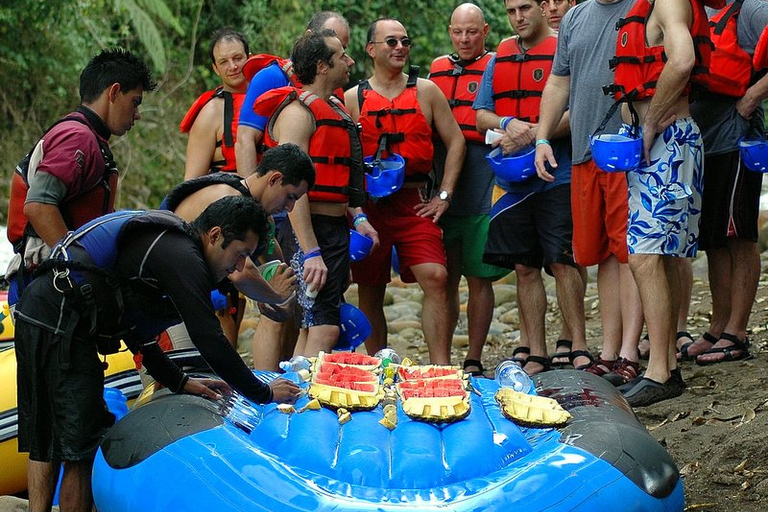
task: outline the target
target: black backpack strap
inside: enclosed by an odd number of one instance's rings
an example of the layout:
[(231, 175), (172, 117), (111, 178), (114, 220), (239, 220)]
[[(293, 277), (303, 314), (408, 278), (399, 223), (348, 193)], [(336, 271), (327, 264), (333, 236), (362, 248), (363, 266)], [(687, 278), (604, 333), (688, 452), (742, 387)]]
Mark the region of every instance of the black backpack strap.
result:
[(217, 97), (221, 97), (224, 101), (224, 115), (223, 138), (224, 147), (234, 147), (234, 137), (232, 131), (232, 127), (234, 115), (234, 104), (232, 94), (221, 87), (214, 96)]

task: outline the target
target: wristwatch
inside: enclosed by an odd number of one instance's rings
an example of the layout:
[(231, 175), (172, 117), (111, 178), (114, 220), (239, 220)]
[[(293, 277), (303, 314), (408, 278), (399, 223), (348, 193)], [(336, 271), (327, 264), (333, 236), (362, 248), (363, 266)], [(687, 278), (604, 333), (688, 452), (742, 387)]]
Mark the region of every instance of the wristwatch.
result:
[(448, 202), (452, 201), (451, 200), (451, 194), (445, 190), (441, 190), (437, 196), (439, 199)]

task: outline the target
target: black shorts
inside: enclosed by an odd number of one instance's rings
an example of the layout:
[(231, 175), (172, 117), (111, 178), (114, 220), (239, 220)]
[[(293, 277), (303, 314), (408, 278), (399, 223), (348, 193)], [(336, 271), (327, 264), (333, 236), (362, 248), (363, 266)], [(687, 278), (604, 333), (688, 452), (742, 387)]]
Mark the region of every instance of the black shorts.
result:
[(313, 229), (320, 248), (323, 260), (328, 270), (327, 279), (325, 284), (316, 297), (312, 308), (310, 326), (329, 325), (340, 325), (340, 309), (344, 292), (348, 286), (350, 274), (349, 239), (349, 224), (346, 216), (339, 217), (313, 214), (311, 216)]
[(512, 269), (518, 264), (536, 268), (556, 263), (560, 263), (575, 266), (572, 247), (573, 227), (571, 212), (571, 203), (570, 184), (533, 194), (512, 208), (508, 208), (491, 219), (483, 260), (486, 263)]
[(100, 441), (108, 428), (114, 424), (115, 418), (108, 410), (103, 398), (104, 382), (104, 371), (93, 340), (76, 334), (70, 343), (69, 368), (62, 368), (61, 362), (65, 346), (62, 337), (19, 319), (16, 324), (16, 355), (18, 366), (18, 444), (20, 452), (28, 452), (31, 460), (44, 462), (57, 461), (86, 461), (93, 460)]
[(285, 216), (273, 217), (275, 221), (275, 237), (282, 251), (285, 262), (289, 262), (298, 249), (298, 244), (287, 213)]
[(724, 248), (729, 238), (737, 238), (756, 242), (758, 238), (758, 227), (759, 205), (762, 183), (762, 173), (750, 171), (740, 163), (739, 150), (727, 153), (705, 156), (704, 185), (703, 189), (699, 245), (700, 250)]

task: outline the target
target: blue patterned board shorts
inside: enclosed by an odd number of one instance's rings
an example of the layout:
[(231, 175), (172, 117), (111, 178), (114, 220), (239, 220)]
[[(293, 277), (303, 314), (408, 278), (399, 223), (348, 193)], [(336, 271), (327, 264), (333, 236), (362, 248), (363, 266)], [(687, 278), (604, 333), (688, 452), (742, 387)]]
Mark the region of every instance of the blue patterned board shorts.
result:
[[(629, 254), (657, 254), (684, 257), (695, 257), (697, 251), (702, 201), (704, 163), (703, 158), (703, 141), (698, 127), (691, 117), (677, 120), (657, 137), (650, 151), (651, 161), (649, 165), (627, 173), (629, 196), (629, 214), (627, 236)], [(621, 134), (629, 132), (629, 125), (623, 125)]]

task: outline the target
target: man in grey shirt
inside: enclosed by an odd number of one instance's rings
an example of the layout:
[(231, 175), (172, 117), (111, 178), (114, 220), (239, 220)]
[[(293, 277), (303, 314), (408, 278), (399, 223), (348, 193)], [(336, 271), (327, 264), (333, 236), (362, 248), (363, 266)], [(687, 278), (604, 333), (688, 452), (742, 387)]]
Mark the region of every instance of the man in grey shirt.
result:
[[(536, 165), (540, 177), (548, 181), (555, 179), (544, 168), (548, 157), (553, 167), (557, 167), (549, 141), (564, 110), (569, 107), (572, 144), (571, 200), (573, 216), (573, 246), (576, 263), (585, 266), (598, 265), (598, 288), (603, 326), (603, 352), (588, 371), (599, 375), (617, 373), (624, 381), (637, 375), (638, 365), (637, 344), (642, 326), (642, 310), (636, 286), (628, 266), (627, 230), (628, 192), (625, 174), (607, 174), (596, 167), (591, 156), (589, 137), (599, 125), (602, 113), (609, 109), (614, 100), (603, 94), (602, 87), (614, 80), (608, 64), (616, 49), (616, 22), (628, 12), (632, 4), (631, 0), (589, 0), (567, 11), (560, 26), (558, 46), (551, 74), (543, 93), (537, 137)], [(606, 131), (616, 133), (621, 121), (617, 115), (606, 127)]]

